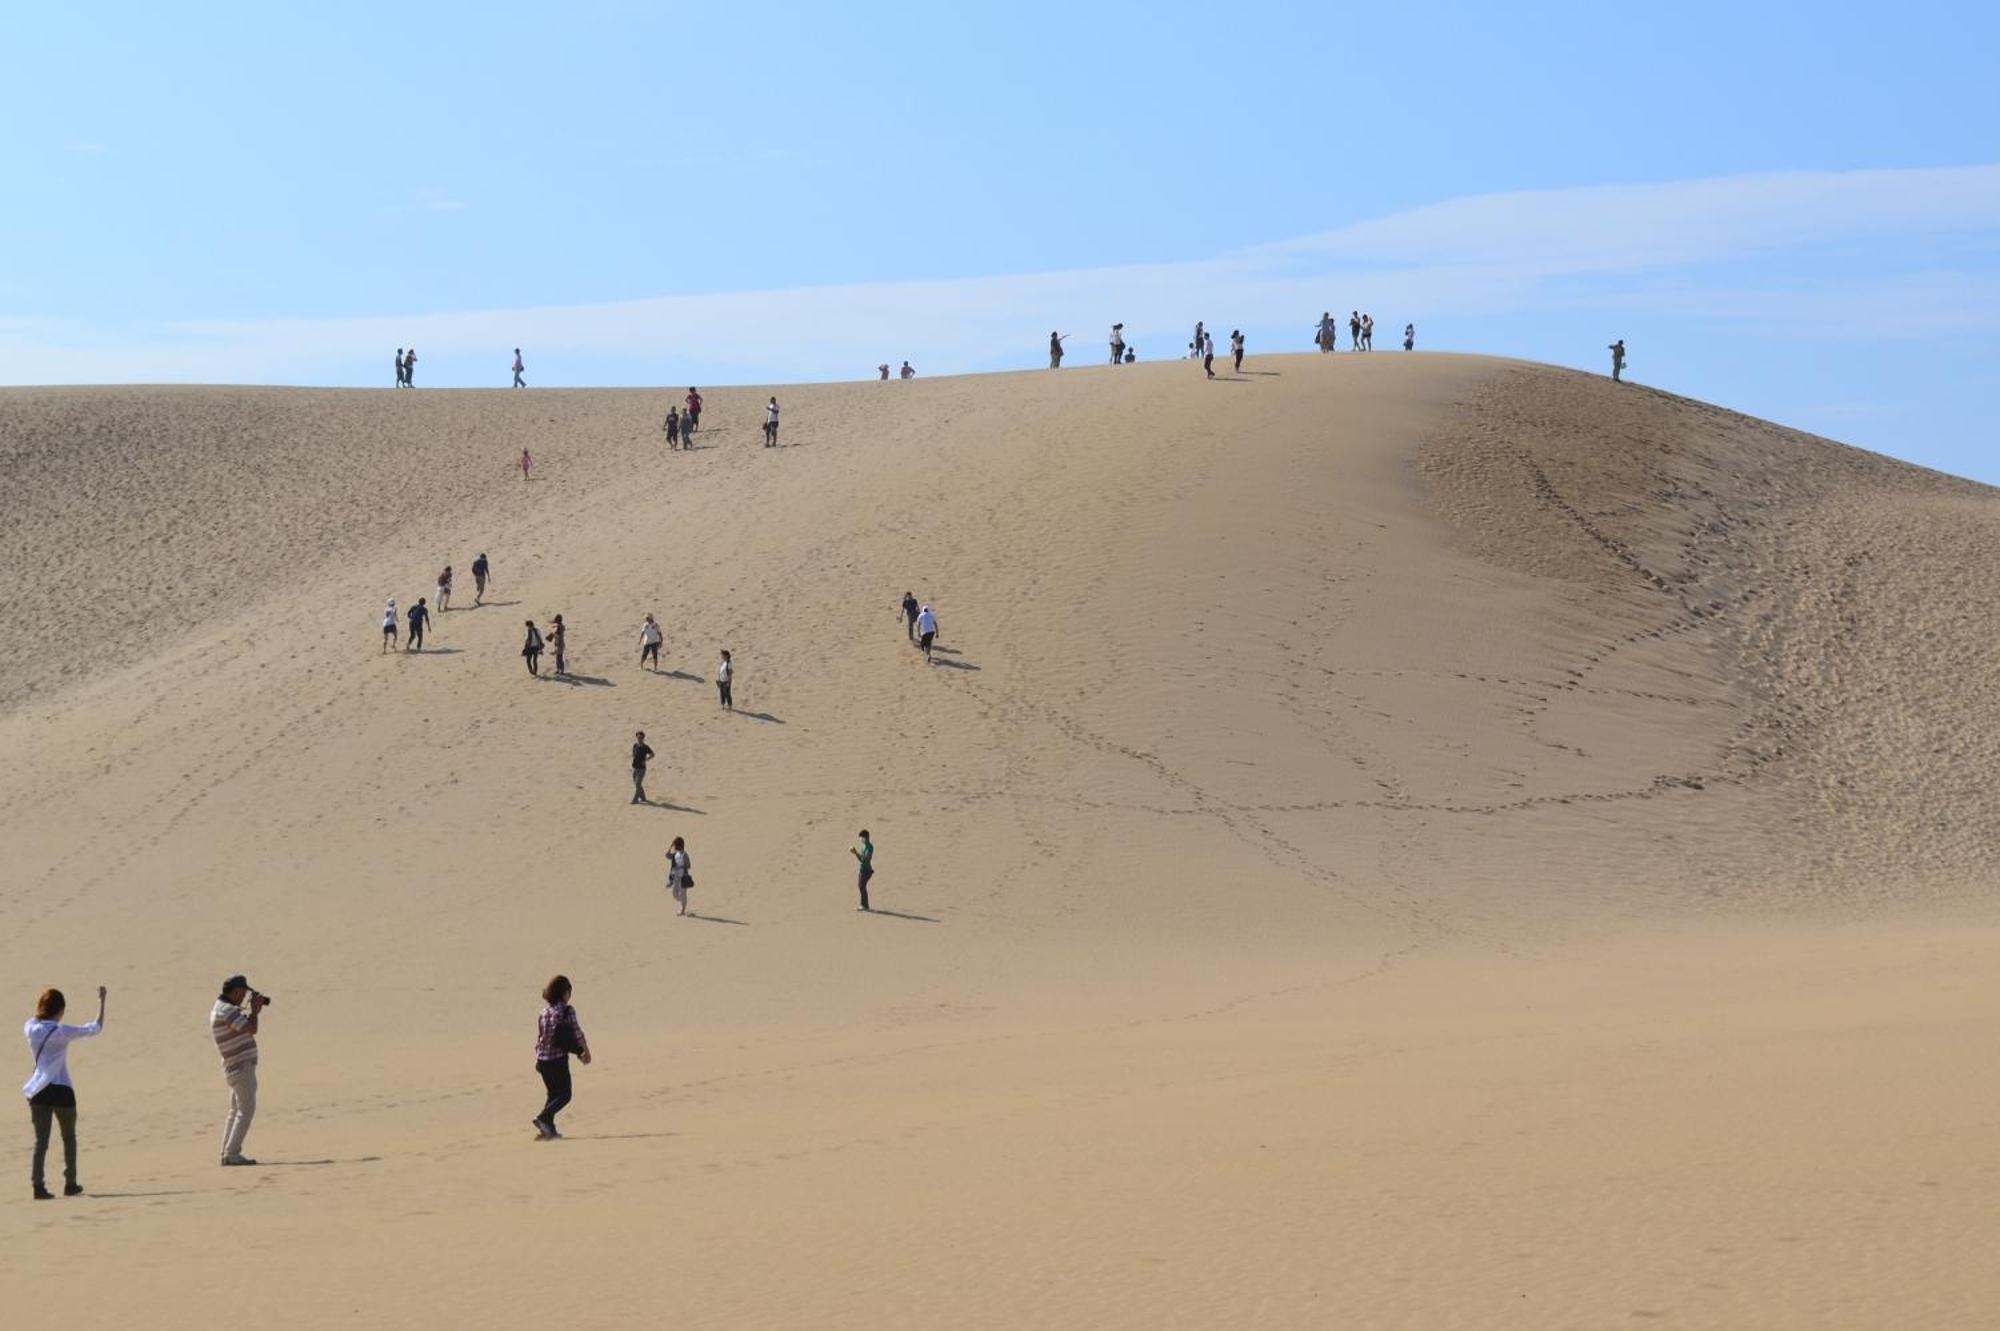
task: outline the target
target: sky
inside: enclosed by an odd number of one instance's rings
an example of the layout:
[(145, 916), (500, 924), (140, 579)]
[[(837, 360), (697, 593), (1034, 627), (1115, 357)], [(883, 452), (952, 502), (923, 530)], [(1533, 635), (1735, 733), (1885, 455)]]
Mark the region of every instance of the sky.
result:
[(907, 358), (922, 375), (1039, 367), (1051, 329), (1069, 333), (1073, 363), (1098, 359), (1114, 319), (1146, 360), (1180, 355), (1195, 319), (1245, 332), (1251, 352), (1307, 350), (1319, 312), (1371, 311), (1381, 346), (1414, 321), (1420, 348), (1477, 351), (1603, 370), (1612, 338), (1626, 339), (1631, 378), (1943, 469), (2000, 483), (1989, 405), (2000, 385), (2000, 8), (1967, 4), (1335, 4), (931, 5), (408, 4), (305, 7), (22, 6), (12, 12), (0, 59), (0, 382), (231, 382), (387, 386), (395, 348), (419, 348), (418, 385), (505, 386), (515, 345), (537, 387), (860, 379)]

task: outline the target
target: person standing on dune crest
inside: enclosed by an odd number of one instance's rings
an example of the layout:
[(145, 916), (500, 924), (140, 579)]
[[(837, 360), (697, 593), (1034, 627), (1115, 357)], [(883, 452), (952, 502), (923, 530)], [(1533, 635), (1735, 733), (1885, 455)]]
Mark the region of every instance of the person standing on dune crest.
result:
[(418, 358), (413, 347), (406, 352), (404, 360), (404, 387), (414, 387), (414, 367)]
[(1120, 364), (1124, 361), (1125, 343), (1122, 331), (1123, 323), (1113, 323), (1109, 340), (1111, 364)]
[(1415, 338), (1414, 323), (1408, 323), (1404, 331), (1403, 348), (1406, 352), (1413, 350)]
[(395, 352), (394, 365), (395, 387), (399, 389), (406, 386), (406, 369), (403, 349), (399, 348)]
[(1612, 357), (1612, 377), (1615, 382), (1622, 382), (1622, 371), (1624, 367), (1626, 354), (1624, 341), (1620, 338), (1608, 347)]
[(1059, 369), (1064, 352), (1062, 344), (1066, 337), (1053, 330), (1050, 335), (1049, 348), (1050, 363), (1048, 368)]
[(1233, 359), (1233, 372), (1240, 374), (1245, 350), (1245, 341), (1244, 336), (1238, 328), (1232, 331), (1230, 338), (1230, 346)]
[(512, 388), (522, 388), (526, 386), (523, 376), (525, 367), (520, 348), (516, 347), (514, 351), (512, 366)]

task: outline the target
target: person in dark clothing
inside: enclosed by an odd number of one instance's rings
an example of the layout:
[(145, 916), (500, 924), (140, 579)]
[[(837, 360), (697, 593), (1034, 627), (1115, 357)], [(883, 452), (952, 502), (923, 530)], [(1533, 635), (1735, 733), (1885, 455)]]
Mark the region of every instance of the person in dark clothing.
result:
[(643, 730), (635, 733), (635, 738), (631, 751), (634, 794), (630, 803), (639, 804), (650, 803), (644, 788), (644, 784), (648, 761), (654, 757), (654, 752), (646, 743), (646, 737)]
[(540, 631), (532, 620), (525, 621), (526, 636), (522, 652), (529, 673), (534, 676), (539, 676), (539, 660), (544, 648), (544, 638)]
[(873, 873), (872, 864), (873, 847), (869, 832), (864, 828), (859, 834), (861, 845), (857, 848), (850, 848), (850, 853), (854, 855), (859, 863), (857, 883), (859, 895), (859, 909), (863, 911), (871, 910), (868, 892), (868, 885)]
[(407, 610), (408, 633), (405, 648), (406, 652), (422, 650), (425, 629), (430, 619), (430, 612), (427, 607), (426, 598), (419, 597), (418, 601)]
[(481, 605), (490, 573), (490, 565), (486, 554), (482, 552), (476, 558), (471, 567), (475, 583), (475, 606)]
[(1059, 369), (1064, 352), (1063, 343), (1066, 337), (1053, 330), (1050, 335), (1049, 352), (1051, 369)]
[(682, 423), (682, 435), (684, 447), (692, 447), (692, 440), (698, 428), (703, 399), (697, 389), (691, 386), (685, 398), (685, 411)]
[(409, 387), (414, 387), (414, 367), (418, 358), (414, 348), (410, 348), (405, 354), (404, 365), (404, 386)]
[(1232, 330), (1230, 337), (1230, 346), (1233, 359), (1233, 370), (1240, 375), (1245, 349), (1245, 339), (1239, 328), (1238, 330)]
[(395, 377), (395, 387), (400, 388), (405, 386), (406, 372), (403, 349), (397, 348), (394, 363)]
[(920, 604), (911, 592), (907, 591), (901, 603), (901, 612), (906, 624), (907, 638), (914, 643), (916, 636), (916, 622), (921, 609)]
[(670, 450), (678, 450), (680, 446), (681, 422), (680, 412), (678, 406), (670, 406), (664, 425), (666, 440)]
[(1625, 361), (1625, 345), (1621, 338), (1608, 346), (1612, 356), (1612, 377), (1615, 382), (1622, 382), (1622, 372)]
[(557, 676), (566, 675), (566, 630), (562, 615), (558, 614), (553, 617), (552, 624), (546, 639), (553, 649), (555, 665), (554, 670)]
[(718, 686), (720, 703), (726, 709), (733, 710), (733, 692), (734, 668), (731, 653), (726, 649), (721, 651), (720, 660), (716, 673), (716, 681)]
[(545, 1087), (545, 1105), (533, 1121), (539, 1141), (560, 1139), (554, 1118), (572, 1099), (571, 1073), (568, 1060), (573, 1052), (585, 1066), (593, 1059), (575, 1010), (569, 1002), (573, 987), (566, 976), (558, 975), (551, 979), (542, 992), (545, 1006), (539, 1017), (535, 1053), (535, 1067)]

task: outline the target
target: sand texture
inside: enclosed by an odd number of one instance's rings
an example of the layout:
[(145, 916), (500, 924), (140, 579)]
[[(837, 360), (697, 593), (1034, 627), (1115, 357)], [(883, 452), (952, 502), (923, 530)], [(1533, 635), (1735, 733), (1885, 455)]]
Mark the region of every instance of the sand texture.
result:
[[(1490, 358), (1386, 354), (1262, 358), (1212, 384), (1188, 364), (710, 392), (699, 450), (664, 449), (665, 391), (344, 391), (200, 388), (0, 389), (0, 909), (0, 970), (22, 1018), (41, 987), (112, 988), (110, 1029), (74, 1048), (87, 1198), (29, 1203), (25, 1114), (17, 1122), (18, 1192), (0, 1192), (0, 1290), (73, 1326), (638, 1327), (1964, 1327), (1996, 1324), (1995, 964), (2000, 585), (1995, 492), (1642, 387)], [(216, 1168), (224, 1089), (204, 1023), (217, 980), (239, 968), (272, 994), (251, 1171)], [(530, 1141), (537, 989), (562, 969), (595, 1050), (557, 1144)], [(421, 655), (378, 651), (382, 601), (423, 596), (448, 562), (459, 588)], [(573, 677), (530, 679), (517, 652), (524, 618), (569, 623)], [(927, 666), (895, 615), (905, 589), (937, 606), (941, 651)], [(675, 918), (661, 856), (679, 834), (695, 859), (694, 919)], [(872, 916), (856, 911), (849, 847), (865, 825), (879, 844)], [(630, 805), (627, 748), (639, 728), (657, 751), (649, 808)], [(665, 627), (664, 672), (637, 668), (644, 613)], [(758, 446), (768, 393), (784, 403), (783, 448)], [(736, 711), (712, 687), (721, 647), (737, 658)], [(498, 585), (474, 610), (469, 564), (484, 549)]]

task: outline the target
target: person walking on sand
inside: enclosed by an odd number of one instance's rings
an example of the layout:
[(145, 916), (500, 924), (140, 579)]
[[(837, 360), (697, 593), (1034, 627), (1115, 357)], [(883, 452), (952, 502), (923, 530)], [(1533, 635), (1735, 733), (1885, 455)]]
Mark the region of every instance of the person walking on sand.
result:
[(567, 676), (566, 657), (566, 627), (562, 615), (558, 614), (553, 617), (551, 627), (546, 636), (546, 640), (553, 652), (554, 658), (554, 674), (558, 677)]
[(1622, 382), (1622, 372), (1624, 367), (1626, 354), (1624, 342), (1622, 338), (1609, 345), (1612, 359), (1612, 377), (1615, 382)]
[(1373, 349), (1373, 340), (1374, 322), (1372, 314), (1364, 314), (1362, 330), (1363, 336), (1363, 349), (1371, 353)]
[(1050, 369), (1059, 369), (1064, 352), (1063, 343), (1067, 336), (1052, 330), (1049, 342)]
[(1230, 340), (1230, 345), (1233, 362), (1233, 372), (1240, 375), (1245, 348), (1245, 341), (1244, 336), (1239, 329), (1231, 331)]
[(779, 405), (774, 395), (769, 398), (766, 410), (767, 414), (764, 426), (765, 447), (772, 447), (776, 445), (779, 429)]
[(523, 476), (524, 482), (529, 480), (532, 463), (531, 455), (529, 449), (524, 447), (521, 454), (519, 465)]
[(404, 386), (414, 388), (414, 368), (418, 358), (415, 349), (411, 348), (406, 351), (404, 362)]
[(1191, 343), (1194, 356), (1199, 357), (1202, 353), (1207, 335), (1204, 322), (1198, 320), (1195, 326), (1194, 335)]
[(1350, 352), (1358, 352), (1361, 348), (1360, 334), (1361, 328), (1359, 311), (1351, 311), (1349, 322), (1350, 342)]
[(1113, 323), (1109, 342), (1110, 350), (1110, 359), (1112, 364), (1121, 364), (1124, 358), (1125, 344), (1122, 330), (1123, 323)]
[(1212, 366), (1214, 355), (1212, 334), (1204, 332), (1202, 336), (1200, 347), (1202, 362), (1206, 378), (1211, 380), (1215, 378)]
[(666, 856), (669, 863), (668, 886), (670, 893), (680, 908), (678, 914), (685, 917), (688, 913), (688, 893), (694, 884), (691, 872), (691, 861), (685, 848), (684, 838), (676, 835)]
[(430, 619), (430, 612), (423, 597), (419, 597), (418, 601), (407, 610), (408, 630), (404, 651), (407, 652), (422, 652), (425, 629)]
[(716, 674), (720, 704), (726, 710), (733, 710), (733, 684), (734, 670), (732, 657), (729, 650), (723, 649), (720, 654), (720, 659)]
[(512, 388), (522, 388), (526, 386), (523, 376), (525, 367), (520, 348), (516, 347), (514, 351), (512, 366)]
[(64, 1156), (64, 1195), (71, 1198), (85, 1191), (78, 1181), (77, 1102), (67, 1063), (70, 1042), (102, 1033), (107, 990), (101, 984), (97, 989), (99, 1008), (95, 1019), (86, 1025), (65, 1025), (66, 998), (60, 989), (48, 988), (38, 998), (34, 1015), (24, 1024), (24, 1033), (31, 1052), (32, 1072), (22, 1091), (29, 1108), (34, 1141), (31, 1163), (32, 1196), (36, 1200), (50, 1200), (53, 1196), (46, 1187), (45, 1163), (53, 1127), (60, 1130)]
[(850, 847), (850, 853), (854, 855), (859, 864), (857, 882), (859, 897), (859, 909), (865, 912), (871, 910), (868, 892), (868, 884), (873, 875), (872, 860), (874, 849), (868, 830), (864, 829), (859, 832), (860, 847)]
[(1330, 353), (1336, 349), (1337, 342), (1335, 322), (1329, 312), (1323, 312), (1321, 319), (1316, 327), (1316, 342), (1321, 353)]
[(658, 674), (659, 664), (659, 653), (662, 640), (662, 632), (653, 615), (649, 613), (645, 615), (641, 633), (641, 668), (646, 669), (649, 664), (654, 672)]
[(475, 582), (475, 607), (483, 605), (483, 596), (487, 588), (490, 575), (490, 564), (485, 553), (481, 552), (475, 559), (471, 567)]
[(648, 762), (654, 757), (654, 751), (647, 745), (645, 732), (637, 731), (631, 751), (633, 785), (634, 791), (631, 803), (636, 804), (650, 803), (645, 791), (644, 784)]
[(685, 409), (682, 425), (682, 437), (684, 447), (692, 447), (692, 440), (698, 428), (702, 402), (702, 397), (696, 388), (691, 386), (684, 401)]
[(920, 604), (911, 592), (907, 591), (900, 605), (900, 611), (906, 626), (907, 639), (914, 644), (916, 636), (916, 623), (920, 610)]
[(397, 606), (394, 598), (390, 598), (386, 605), (381, 626), (382, 634), (382, 653), (395, 649), (398, 643), (398, 635), (400, 624)]
[(592, 1061), (592, 1056), (578, 1017), (569, 1001), (573, 992), (571, 980), (560, 974), (553, 977), (542, 990), (544, 1007), (538, 1018), (534, 1065), (545, 1087), (545, 1104), (532, 1122), (539, 1141), (561, 1139), (554, 1118), (572, 1101), (572, 1084), (569, 1057), (572, 1053), (586, 1066)]
[(243, 1146), (256, 1111), (258, 1050), (257, 1039), (263, 1009), (269, 1005), (270, 999), (252, 988), (244, 975), (234, 975), (224, 981), (210, 1015), (210, 1031), (218, 1051), (232, 1101), (225, 1123), (220, 1162), (223, 1166), (252, 1166), (258, 1162), (243, 1155)]
[(539, 661), (544, 648), (544, 637), (531, 618), (525, 622), (526, 634), (521, 653), (531, 676), (539, 677)]
[(1403, 349), (1407, 352), (1413, 350), (1415, 338), (1414, 323), (1408, 323), (1405, 328), (1403, 338)]
[(664, 423), (664, 429), (668, 446), (672, 450), (678, 450), (680, 446), (681, 419), (677, 405), (671, 405)]
[(395, 387), (399, 389), (406, 386), (406, 368), (403, 349), (397, 348), (394, 360)]
[(928, 604), (921, 606), (916, 623), (920, 646), (927, 662), (931, 661), (934, 640), (938, 631), (938, 623), (936, 615)]
[(441, 572), (437, 580), (436, 589), (438, 604), (436, 608), (438, 613), (443, 613), (448, 610), (453, 578), (451, 566), (447, 565)]

